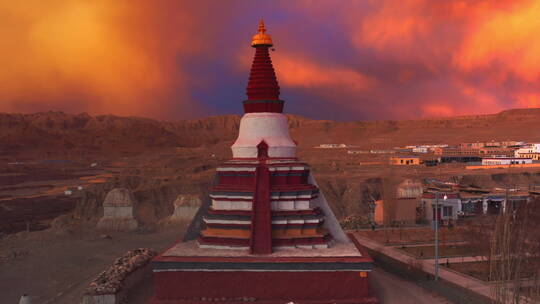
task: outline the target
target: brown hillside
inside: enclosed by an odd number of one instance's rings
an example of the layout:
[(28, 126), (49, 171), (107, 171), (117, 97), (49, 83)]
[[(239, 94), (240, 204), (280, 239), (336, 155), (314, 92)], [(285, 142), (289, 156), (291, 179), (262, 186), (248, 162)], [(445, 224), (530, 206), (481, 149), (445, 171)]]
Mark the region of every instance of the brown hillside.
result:
[[(111, 115), (92, 116), (86, 113), (76, 115), (59, 112), (45, 112), (32, 114), (0, 114), (0, 153), (7, 155), (21, 155), (39, 153), (49, 156), (112, 153), (132, 154), (144, 150), (167, 147), (192, 147), (210, 145), (221, 143), (230, 144), (236, 136), (240, 117), (236, 115), (217, 116), (194, 120), (165, 121), (136, 117), (122, 117)], [(298, 141), (301, 147), (307, 147), (324, 143), (344, 143), (357, 145), (363, 148), (384, 148), (408, 144), (441, 143), (453, 144), (465, 141), (509, 140), (540, 141), (540, 109), (513, 109), (496, 114), (467, 116), (433, 119), (426, 119), (395, 121), (378, 121), (340, 122), (321, 120), (315, 120), (289, 115), (292, 137)]]

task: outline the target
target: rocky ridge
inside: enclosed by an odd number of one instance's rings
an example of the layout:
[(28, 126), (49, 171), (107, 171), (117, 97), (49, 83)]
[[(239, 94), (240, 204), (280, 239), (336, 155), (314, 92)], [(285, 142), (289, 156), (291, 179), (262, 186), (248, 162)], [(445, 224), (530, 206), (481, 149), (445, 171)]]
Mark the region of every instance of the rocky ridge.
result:
[[(17, 153), (28, 152), (30, 146), (46, 155), (102, 153), (131, 153), (167, 147), (194, 147), (210, 145), (222, 142), (231, 143), (236, 137), (240, 119), (239, 115), (224, 115), (191, 120), (163, 121), (138, 117), (123, 117), (112, 115), (67, 114), (62, 112), (43, 112), (32, 114), (22, 114), (0, 113), (0, 155), (8, 156)], [(292, 135), (302, 146), (330, 142), (341, 142), (363, 146), (381, 147), (405, 144), (436, 143), (457, 143), (461, 141), (502, 140), (540, 140), (540, 133), (534, 127), (540, 119), (540, 109), (513, 109), (494, 114), (465, 116), (434, 119), (340, 122), (324, 120), (313, 120), (293, 115), (288, 115)]]

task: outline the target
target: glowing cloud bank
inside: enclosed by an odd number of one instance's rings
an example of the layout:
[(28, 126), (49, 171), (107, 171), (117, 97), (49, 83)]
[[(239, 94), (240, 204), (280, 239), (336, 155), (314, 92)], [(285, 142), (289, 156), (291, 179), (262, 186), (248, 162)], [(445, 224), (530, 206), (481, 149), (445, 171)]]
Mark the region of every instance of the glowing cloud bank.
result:
[(540, 24), (540, 2), (531, 0), (485, 1), (431, 1), (427, 0), (322, 2), (318, 1), (280, 1), (268, 3), (260, 1), (94, 1), (85, 0), (16, 1), (0, 0), (0, 112), (31, 112), (53, 110), (147, 116), (166, 119), (178, 119), (240, 112), (252, 53), (249, 42), (256, 29), (258, 18), (264, 17), (277, 49), (272, 55), (288, 111), (317, 118), (353, 120), (411, 118), (497, 112), (511, 107), (540, 107), (540, 37), (536, 34)]

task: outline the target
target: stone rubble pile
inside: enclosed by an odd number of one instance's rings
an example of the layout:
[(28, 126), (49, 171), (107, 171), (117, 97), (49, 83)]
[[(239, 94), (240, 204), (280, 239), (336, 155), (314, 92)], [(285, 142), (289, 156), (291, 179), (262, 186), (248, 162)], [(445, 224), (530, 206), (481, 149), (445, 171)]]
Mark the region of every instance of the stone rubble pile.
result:
[(115, 294), (122, 288), (122, 284), (125, 278), (131, 273), (147, 264), (153, 257), (157, 255), (157, 252), (144, 248), (141, 248), (129, 251), (121, 257), (115, 260), (115, 262), (106, 270), (100, 273), (90, 284), (85, 293), (88, 295), (92, 295)]

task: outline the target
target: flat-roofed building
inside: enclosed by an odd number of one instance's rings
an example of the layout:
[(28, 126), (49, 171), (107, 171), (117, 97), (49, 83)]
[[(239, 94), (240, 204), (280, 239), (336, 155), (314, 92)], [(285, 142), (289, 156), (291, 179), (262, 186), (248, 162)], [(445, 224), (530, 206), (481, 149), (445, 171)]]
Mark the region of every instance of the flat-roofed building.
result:
[(515, 156), (515, 157), (520, 158), (529, 158), (533, 160), (540, 160), (540, 153), (517, 153)]
[(484, 155), (502, 155), (507, 156), (509, 157), (514, 156), (514, 150), (516, 150), (512, 148), (494, 147), (485, 147), (478, 150), (479, 154)]
[(441, 192), (437, 193), (429, 192), (424, 192), (421, 198), (421, 206), (420, 206), (426, 221), (432, 221), (435, 217), (436, 211), (438, 214), (438, 218), (444, 221), (453, 220), (458, 220), (458, 214), (461, 210), (461, 199), (459, 193), (445, 193)]
[(540, 160), (540, 144), (538, 143), (534, 143), (519, 148), (514, 151), (514, 157), (523, 158), (530, 158), (534, 160)]
[(420, 165), (420, 157), (416, 156), (394, 156), (390, 158), (390, 164), (393, 165)]
[(478, 149), (462, 147), (445, 147), (443, 148), (436, 148), (433, 150), (434, 154), (438, 155), (459, 156), (470, 156), (479, 155), (479, 151)]
[(463, 143), (459, 144), (459, 148), (464, 149), (479, 149), (484, 147), (486, 145), (482, 142), (476, 142), (474, 143)]
[(525, 158), (507, 157), (489, 157), (487, 158), (483, 158), (482, 161), (482, 165), (502, 165), (527, 164), (531, 164), (533, 159), (529, 158)]
[(483, 214), (483, 194), (473, 193), (460, 193), (461, 203), (461, 210), (460, 215), (469, 216)]

